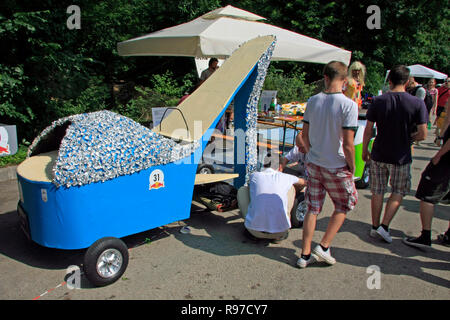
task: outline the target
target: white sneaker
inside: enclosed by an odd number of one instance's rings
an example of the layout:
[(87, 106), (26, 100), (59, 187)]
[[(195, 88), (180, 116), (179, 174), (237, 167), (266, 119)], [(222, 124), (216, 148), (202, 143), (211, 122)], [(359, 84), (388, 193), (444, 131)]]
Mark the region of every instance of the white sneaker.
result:
[(369, 235), (373, 238), (378, 238), (379, 235), (378, 234), (376, 230), (372, 228), (371, 227), (370, 233)]
[(392, 239), (388, 231), (386, 231), (382, 226), (378, 226), (380, 227), (376, 230), (376, 233), (382, 237), (387, 243), (391, 243), (392, 241)]
[(306, 268), (307, 265), (316, 261), (317, 261), (317, 257), (313, 254), (311, 254), (310, 258), (308, 260), (302, 259), (304, 258), (299, 258), (297, 262), (297, 266), (301, 268)]
[(327, 263), (331, 265), (335, 264), (336, 263), (336, 259), (335, 258), (331, 256), (331, 251), (329, 247), (327, 251), (324, 251), (320, 245), (317, 245), (313, 251), (316, 254), (320, 260), (324, 260)]

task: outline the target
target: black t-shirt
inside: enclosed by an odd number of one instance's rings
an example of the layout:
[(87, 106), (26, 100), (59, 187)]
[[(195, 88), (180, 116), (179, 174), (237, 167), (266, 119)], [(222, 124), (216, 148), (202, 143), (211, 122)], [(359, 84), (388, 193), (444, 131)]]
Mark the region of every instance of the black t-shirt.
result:
[(427, 123), (427, 110), (424, 101), (405, 92), (388, 92), (375, 98), (369, 107), (366, 116), (369, 121), (376, 123), (377, 129), (377, 135), (374, 142), (371, 157), (374, 161), (402, 165), (412, 162), (411, 151), (411, 144), (412, 140), (411, 136), (417, 125)]

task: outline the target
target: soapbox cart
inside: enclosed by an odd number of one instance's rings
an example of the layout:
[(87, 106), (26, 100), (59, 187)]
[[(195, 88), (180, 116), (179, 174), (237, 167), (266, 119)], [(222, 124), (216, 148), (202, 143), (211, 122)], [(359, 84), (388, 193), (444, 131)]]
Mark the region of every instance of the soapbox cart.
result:
[[(257, 117), (257, 101), (274, 45), (275, 37), (267, 36), (254, 39), (242, 45), (227, 60), (208, 80), (180, 105), (161, 121), (160, 125), (150, 130), (125, 117), (109, 111), (103, 111), (71, 116), (56, 121), (39, 135), (29, 148), (28, 157), (17, 169), (20, 198), (17, 209), (22, 228), (29, 239), (45, 247), (67, 250), (76, 249), (86, 249), (83, 266), (86, 277), (94, 286), (103, 286), (114, 282), (122, 276), (128, 264), (128, 248), (120, 238), (189, 218), (194, 185), (245, 177), (249, 159), (237, 169), (239, 174), (195, 174), (203, 151), (217, 123), (234, 98), (236, 113), (242, 112), (243, 129), (250, 132), (246, 119)], [(256, 138), (248, 135), (245, 140), (247, 156), (251, 145), (256, 143)]]

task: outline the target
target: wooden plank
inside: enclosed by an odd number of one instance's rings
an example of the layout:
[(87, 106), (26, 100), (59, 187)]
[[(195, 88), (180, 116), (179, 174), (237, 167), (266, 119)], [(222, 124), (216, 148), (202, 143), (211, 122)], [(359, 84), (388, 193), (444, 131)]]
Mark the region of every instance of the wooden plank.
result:
[(194, 182), (195, 185), (212, 183), (217, 182), (223, 181), (236, 178), (240, 176), (237, 174), (196, 174), (195, 183)]

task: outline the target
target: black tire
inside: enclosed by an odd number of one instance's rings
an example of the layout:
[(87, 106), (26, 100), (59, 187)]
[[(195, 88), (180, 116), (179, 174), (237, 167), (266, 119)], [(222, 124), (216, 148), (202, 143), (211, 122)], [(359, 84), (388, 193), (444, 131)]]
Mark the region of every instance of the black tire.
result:
[(369, 166), (367, 165), (365, 165), (361, 179), (355, 182), (355, 184), (356, 188), (360, 189), (364, 189), (368, 187), (369, 185)]
[[(85, 254), (83, 267), (87, 278), (93, 285), (99, 287), (111, 284), (118, 280), (123, 274), (127, 268), (129, 257), (128, 249), (125, 243), (120, 239), (112, 237), (106, 237), (96, 241), (95, 243), (90, 246)], [(114, 260), (107, 261), (107, 260), (112, 259)]]
[(303, 192), (301, 192), (301, 194), (295, 199), (293, 209), (292, 207), (291, 214), (291, 227), (294, 228), (301, 228), (303, 224), (303, 221), (299, 220), (299, 219), (296, 214), (298, 206), (300, 206), (304, 207), (305, 201)]
[(213, 166), (208, 164), (202, 163), (203, 164), (199, 164), (197, 170), (197, 174), (214, 174), (215, 172), (215, 171)]

